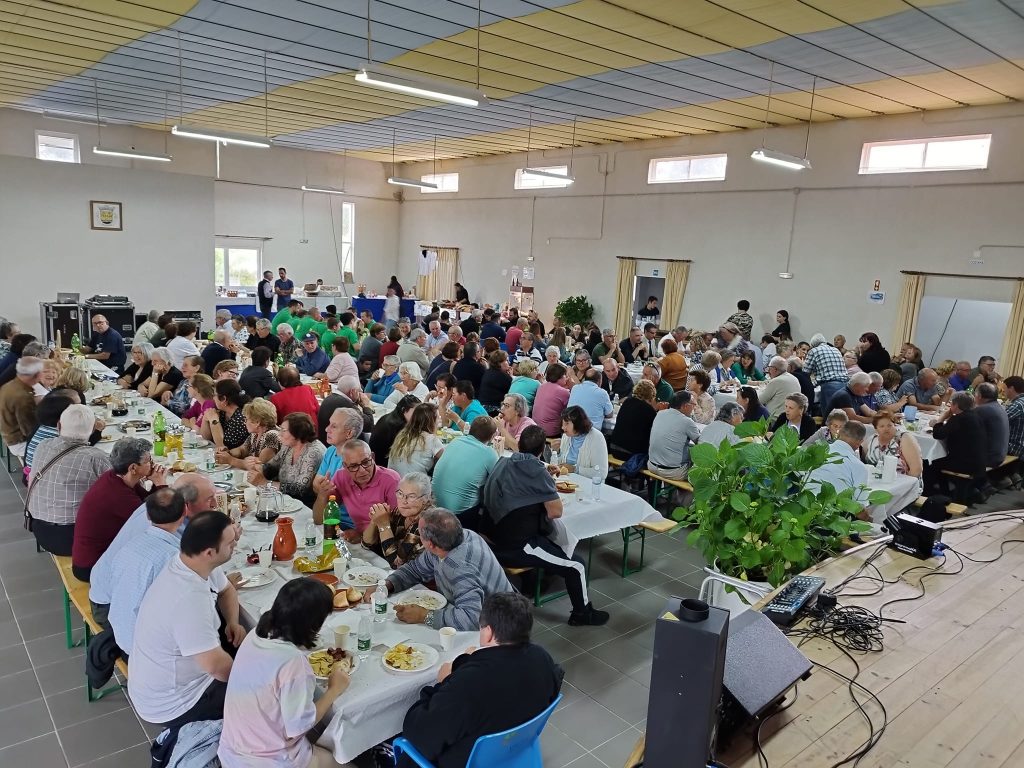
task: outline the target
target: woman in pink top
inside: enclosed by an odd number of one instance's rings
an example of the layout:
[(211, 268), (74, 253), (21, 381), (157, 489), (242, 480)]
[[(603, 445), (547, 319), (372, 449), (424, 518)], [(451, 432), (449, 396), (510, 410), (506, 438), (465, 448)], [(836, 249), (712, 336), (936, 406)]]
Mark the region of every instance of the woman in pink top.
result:
[(271, 609), (263, 614), (255, 630), (245, 637), (233, 663), (225, 694), (223, 728), (217, 756), (225, 768), (324, 768), (338, 765), (330, 751), (310, 742), (306, 734), (330, 712), (334, 702), (348, 687), (350, 680), (346, 664), (336, 664), (329, 675), (325, 692), (315, 702), (316, 679), (305, 653), (316, 646), (318, 632), (333, 609), (333, 591), (325, 585), (308, 577), (288, 581), (280, 590)]
[(332, 348), (334, 355), (324, 375), (333, 383), (337, 382), (344, 376), (350, 375), (358, 378), (359, 373), (356, 361), (350, 353), (350, 342), (346, 337), (338, 336), (332, 341)]
[(210, 376), (203, 374), (195, 374), (187, 386), (187, 391), (192, 403), (182, 416), (182, 423), (197, 431), (202, 423), (202, 418), (205, 411), (216, 407), (214, 399), (215, 395), (214, 381)]
[(569, 397), (567, 370), (565, 366), (559, 363), (554, 363), (547, 366), (545, 373), (545, 382), (538, 388), (533, 405), (533, 421), (544, 430), (546, 437), (559, 437), (561, 433), (561, 414), (568, 405)]
[(518, 453), (518, 440), (524, 429), (537, 423), (527, 415), (528, 409), (528, 402), (523, 395), (516, 393), (509, 393), (504, 396), (501, 404), (497, 424), (499, 433), (503, 436), (505, 448)]

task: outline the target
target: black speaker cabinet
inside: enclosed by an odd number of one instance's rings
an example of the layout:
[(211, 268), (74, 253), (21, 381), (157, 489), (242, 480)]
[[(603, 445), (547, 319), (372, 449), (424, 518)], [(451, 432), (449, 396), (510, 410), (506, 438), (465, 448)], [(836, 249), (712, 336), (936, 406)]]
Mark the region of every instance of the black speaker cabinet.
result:
[(726, 648), (729, 631), (729, 612), (691, 599), (672, 597), (667, 602), (656, 623), (644, 762), (645, 768), (704, 768), (714, 748), (726, 657)]

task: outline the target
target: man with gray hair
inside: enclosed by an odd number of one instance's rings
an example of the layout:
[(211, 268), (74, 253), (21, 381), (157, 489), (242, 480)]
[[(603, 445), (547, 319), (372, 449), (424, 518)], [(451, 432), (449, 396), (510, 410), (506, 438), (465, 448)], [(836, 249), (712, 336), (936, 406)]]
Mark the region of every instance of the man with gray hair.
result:
[[(121, 550), (145, 534), (153, 522), (149, 513), (149, 503), (160, 489), (154, 489), (154, 493), (135, 509), (91, 571), (89, 597), (94, 616), (99, 624), (104, 624), (115, 585), (112, 570), (113, 560)], [(175, 478), (173, 490), (183, 505), (184, 517), (172, 531), (175, 537), (179, 541), (190, 519), (201, 512), (216, 509), (216, 488), (208, 475), (196, 473), (182, 473)], [(122, 649), (128, 651), (131, 647)]]
[(863, 505), (867, 504), (867, 491), (866, 484), (868, 477), (867, 466), (860, 460), (859, 449), (865, 438), (866, 430), (864, 424), (854, 421), (849, 421), (840, 429), (837, 439), (831, 444), (827, 462), (809, 473), (807, 477), (807, 486), (820, 488), (822, 484), (829, 483), (838, 493), (851, 488), (855, 490), (854, 499)]
[(383, 403), (393, 391), (395, 384), (400, 381), (398, 369), (402, 362), (398, 355), (386, 355), (383, 360), (381, 368), (375, 370), (367, 381), (364, 392), (370, 397), (372, 402)]
[(1007, 455), (1009, 440), (1009, 419), (1006, 409), (998, 402), (998, 390), (994, 384), (985, 382), (978, 385), (975, 389), (975, 410), (982, 425), (985, 436), (985, 449), (984, 453), (986, 467), (998, 469)]
[(769, 378), (768, 382), (759, 395), (761, 404), (769, 411), (771, 421), (773, 421), (784, 411), (786, 396), (801, 391), (800, 383), (794, 375), (789, 372), (787, 360), (777, 355), (770, 362), (766, 371)]
[(897, 400), (905, 396), (909, 404), (915, 406), (921, 411), (937, 411), (941, 409), (941, 396), (937, 385), (938, 381), (938, 374), (932, 368), (923, 368), (916, 376), (909, 379), (900, 386), (896, 393)]
[[(82, 499), (76, 518), (72, 558), (73, 573), (80, 581), (89, 582), (92, 568), (142, 501), (156, 488), (167, 485), (165, 466), (153, 464), (150, 442), (140, 438), (126, 437), (115, 443), (111, 452), (111, 469), (99, 477)], [(143, 484), (148, 479), (150, 488)]]
[(610, 358), (620, 365), (626, 365), (625, 357), (616, 342), (616, 334), (613, 328), (605, 328), (602, 332), (602, 341), (593, 348), (593, 358), (598, 364), (603, 363), (606, 358)]
[(443, 331), (439, 320), (432, 320), (429, 324), (429, 333), (425, 339), (425, 349), (427, 354), (431, 357), (435, 356), (440, 352), (442, 347), (449, 341), (448, 335)]
[(949, 408), (933, 422), (933, 438), (943, 441), (947, 456), (926, 463), (924, 469), (925, 495), (931, 495), (936, 492), (947, 493), (948, 487), (941, 473), (945, 470), (967, 475), (980, 481), (985, 475), (987, 446), (985, 429), (975, 406), (975, 397), (968, 392), (958, 392), (952, 396)]
[(215, 315), (215, 330), (220, 329), (228, 330), (232, 314), (228, 309), (218, 309)]
[(669, 333), (663, 336), (658, 345), (659, 351), (659, 355), (662, 356), (666, 354), (663, 344), (665, 341), (670, 339), (676, 342), (678, 351), (683, 352), (684, 348), (688, 341), (690, 332), (685, 326), (679, 325)]
[(348, 409), (360, 419), (360, 426), (353, 435), (336, 444), (343, 445), (347, 440), (360, 437), (363, 432), (368, 433), (372, 431), (374, 423), (374, 417), (369, 397), (360, 390), (358, 379), (354, 376), (343, 376), (337, 383), (338, 391), (332, 393), (323, 399), (318, 410), (317, 421), (319, 439), (327, 445), (333, 444), (327, 439), (327, 432), (329, 421), (337, 409)]
[(429, 360), (425, 351), (426, 340), (427, 334), (420, 327), (410, 331), (409, 336), (400, 343), (397, 353), (401, 363), (415, 362), (421, 370), (421, 378), (425, 377), (429, 367)]
[(151, 343), (152, 338), (160, 329), (156, 322), (162, 313), (158, 310), (150, 310), (147, 316), (147, 320), (137, 329), (132, 340), (136, 343)]
[(842, 389), (835, 393), (830, 402), (830, 410), (841, 410), (845, 412), (849, 420), (867, 424), (871, 423), (877, 411), (871, 407), (868, 399), (871, 380), (869, 373), (857, 372), (850, 377), (847, 383)]
[[(447, 625), (461, 631), (469, 631), (478, 627), (483, 600), (489, 595), (514, 591), (501, 566), (485, 540), (473, 531), (464, 530), (457, 516), (446, 509), (435, 507), (422, 512), (419, 522), (419, 534), (424, 550), (416, 559), (403, 565), (389, 576), (385, 583), (389, 593), (400, 592), (413, 586), (434, 582), (439, 592), (449, 601), (443, 609), (430, 610), (414, 605), (396, 606), (396, 616), (401, 622), (426, 625), (438, 629)], [(372, 590), (367, 590), (364, 600), (369, 601)]]
[(297, 359), (300, 345), (295, 336), (294, 328), (287, 323), (283, 323), (277, 327), (277, 335), (280, 342), (280, 346), (278, 352), (283, 358), (285, 364), (292, 363)]
[(235, 360), (235, 345), (230, 330), (223, 328), (219, 328), (214, 333), (213, 340), (202, 350), (201, 355), (204, 365), (204, 372), (211, 377), (217, 364), (225, 360)]
[(250, 350), (254, 350), (258, 347), (265, 347), (269, 349), (271, 353), (271, 360), (275, 357), (280, 347), (281, 341), (277, 336), (272, 333), (272, 322), (264, 318), (259, 318), (255, 324), (256, 333), (250, 334), (244, 345)]
[(842, 354), (837, 348), (827, 343), (823, 334), (817, 333), (810, 338), (811, 349), (807, 353), (804, 363), (804, 371), (814, 378), (820, 389), (818, 400), (822, 414), (826, 414), (832, 409), (831, 402), (832, 397), (845, 386), (849, 377)]
[(15, 363), (15, 377), (0, 388), (0, 433), (8, 449), (17, 456), (23, 456), (27, 442), (37, 425), (37, 417), (34, 387), (39, 380), (45, 364), (41, 358), (23, 356)]
[(76, 515), (81, 501), (97, 479), (110, 469), (112, 463), (105, 452), (88, 444), (95, 425), (95, 415), (87, 405), (74, 404), (65, 409), (58, 420), (58, 437), (42, 440), (35, 450), (29, 482), (28, 510), (31, 517), (30, 528), (41, 548), (59, 556), (69, 556), (72, 551)]

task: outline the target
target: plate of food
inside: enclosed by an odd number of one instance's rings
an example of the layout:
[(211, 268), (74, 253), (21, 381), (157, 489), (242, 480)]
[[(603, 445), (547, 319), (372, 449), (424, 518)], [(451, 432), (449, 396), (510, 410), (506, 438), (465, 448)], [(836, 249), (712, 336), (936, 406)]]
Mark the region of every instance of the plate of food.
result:
[(427, 670), (434, 666), (439, 660), (439, 652), (427, 644), (408, 642), (402, 642), (388, 649), (382, 656), (382, 663), (386, 670), (398, 673), (413, 674)]
[(307, 657), (317, 679), (325, 682), (335, 667), (339, 665), (343, 666), (350, 675), (356, 668), (358, 663), (356, 655), (351, 652), (338, 648), (325, 648), (312, 651)]
[(382, 569), (371, 566), (363, 566), (352, 568), (343, 575), (343, 582), (348, 586), (363, 588), (376, 586), (379, 580), (386, 578), (387, 574)]
[(558, 480), (556, 483), (556, 490), (561, 493), (574, 493), (578, 487), (577, 483), (566, 480)]
[(113, 397), (113, 394), (108, 394), (95, 397), (91, 400), (90, 404), (94, 406), (104, 406), (110, 403)]
[(134, 428), (137, 432), (148, 431), (152, 428), (148, 421), (135, 419), (136, 420), (128, 420), (118, 425), (118, 428), (123, 432), (127, 433), (129, 428)]
[(182, 460), (175, 460), (168, 470), (172, 473), (195, 473), (198, 468), (196, 463)]
[(345, 588), (341, 586), (335, 593), (333, 600), (334, 610), (341, 611), (356, 607), (360, 605), (364, 594), (362, 591), (354, 587)]
[(426, 589), (410, 589), (392, 596), (391, 601), (393, 605), (417, 605), (429, 611), (434, 611), (442, 609), (448, 602), (444, 595), (432, 590)]

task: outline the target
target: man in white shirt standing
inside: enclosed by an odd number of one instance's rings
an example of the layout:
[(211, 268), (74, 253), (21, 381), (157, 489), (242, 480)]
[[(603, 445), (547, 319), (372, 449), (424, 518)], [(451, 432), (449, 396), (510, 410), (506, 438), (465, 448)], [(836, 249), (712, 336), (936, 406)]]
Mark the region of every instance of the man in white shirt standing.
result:
[(400, 300), (393, 288), (389, 287), (386, 293), (386, 297), (384, 301), (383, 316), (384, 326), (389, 330), (397, 324), (400, 314)]
[[(239, 624), (238, 596), (220, 566), (229, 561), (235, 549), (236, 537), (230, 519), (218, 510), (195, 515), (182, 535), (180, 555), (172, 559), (152, 583), (140, 605), (129, 662), (129, 695), (139, 716), (148, 722), (168, 727), (178, 727), (190, 722), (222, 718), (225, 691), (233, 660), (225, 646), (237, 648), (247, 633)], [(226, 643), (222, 644), (218, 631), (220, 623), (219, 609), (224, 618)]]

